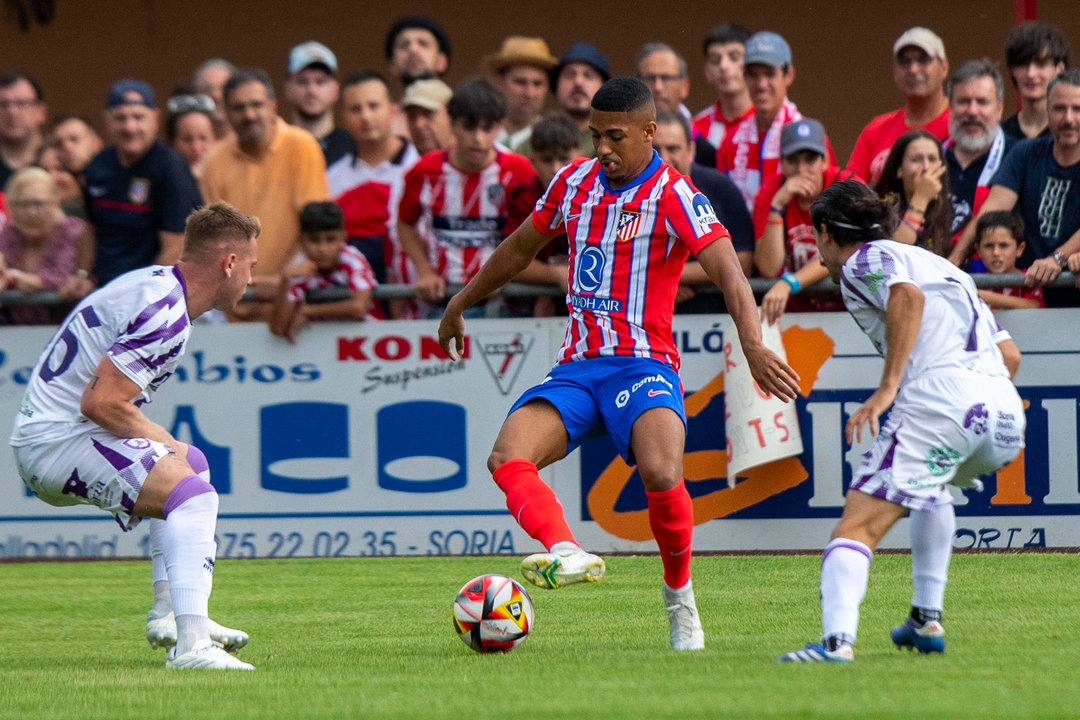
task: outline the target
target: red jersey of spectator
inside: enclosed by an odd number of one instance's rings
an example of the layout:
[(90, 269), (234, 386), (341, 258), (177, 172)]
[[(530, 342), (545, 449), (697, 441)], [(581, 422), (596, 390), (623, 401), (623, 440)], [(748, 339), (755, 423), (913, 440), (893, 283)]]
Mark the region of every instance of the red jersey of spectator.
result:
[(697, 253), (717, 239), (730, 238), (705, 196), (696, 190), (689, 179), (661, 161), (655, 153), (650, 165), (622, 188), (611, 189), (596, 159), (578, 158), (559, 171), (533, 213), (532, 221), (537, 229), (548, 236), (566, 232), (570, 244), (568, 309), (570, 314), (564, 341), (556, 359), (558, 363), (613, 356), (652, 358), (679, 369), (679, 356), (672, 339), (672, 315), (678, 282), (689, 252)]
[(907, 131), (918, 129), (926, 130), (943, 142), (948, 136), (950, 112), (947, 106), (942, 113), (924, 126), (910, 126), (905, 122), (905, 108), (875, 117), (861, 132), (857, 140), (846, 168), (863, 178), (868, 178), (871, 184), (877, 181), (889, 152), (896, 140)]
[(496, 150), (496, 159), (481, 171), (474, 173), (463, 172), (450, 163), (448, 150), (426, 153), (407, 174), (399, 214), (400, 221), (414, 226), (432, 249), (434, 269), (448, 282), (465, 283), (471, 280), (499, 243), (525, 220), (540, 193), (539, 180), (528, 159), (515, 153)]
[[(748, 209), (752, 214), (754, 207), (754, 200), (764, 180), (779, 174), (781, 128), (785, 124), (803, 117), (793, 102), (786, 98), (763, 139), (759, 134), (755, 117), (751, 114), (743, 118), (726, 133), (722, 146), (717, 151), (717, 167), (731, 178), (742, 194)], [(826, 142), (828, 165), (838, 165), (827, 135)]]
[(397, 240), (397, 214), (404, 185), (404, 174), (420, 158), (412, 144), (405, 142), (400, 150), (393, 158), (373, 167), (353, 153), (348, 153), (327, 169), (327, 181), (331, 195), (343, 211), (348, 238), (383, 238), (386, 265), (400, 282), (411, 283), (416, 281), (416, 272)]
[(729, 132), (742, 121), (753, 117), (755, 110), (753, 105), (741, 116), (730, 120), (721, 113), (719, 100), (715, 105), (706, 108), (693, 117), (692, 129), (696, 136), (704, 137), (710, 144), (719, 149), (723, 143), (724, 139)]
[[(288, 299), (292, 302), (305, 302), (308, 293), (317, 290), (338, 287), (346, 287), (352, 292), (373, 289), (377, 284), (370, 265), (361, 252), (351, 246), (345, 245), (341, 250), (336, 266), (326, 273), (318, 272), (314, 275), (289, 278)], [(293, 258), (294, 263), (304, 260), (305, 256), (301, 253)]]
[[(817, 260), (818, 252), (814, 230), (809, 210), (801, 207), (798, 199), (793, 197), (786, 206), (784, 215), (785, 249), (784, 272), (794, 272)], [(753, 215), (755, 239), (763, 238), (773, 198), (786, 179), (781, 173), (766, 180), (757, 195)], [(839, 294), (829, 293), (808, 293), (804, 295), (790, 295), (788, 302), (788, 311), (826, 311), (845, 310)], [(827, 166), (823, 173), (823, 189), (840, 180), (861, 179), (846, 170), (833, 166)]]
[(1043, 295), (1043, 287), (1024, 287), (1014, 287), (996, 288), (992, 290), (1008, 297), (1018, 297), (1024, 299), (1033, 299), (1038, 301), (1041, 308), (1046, 308), (1046, 304)]

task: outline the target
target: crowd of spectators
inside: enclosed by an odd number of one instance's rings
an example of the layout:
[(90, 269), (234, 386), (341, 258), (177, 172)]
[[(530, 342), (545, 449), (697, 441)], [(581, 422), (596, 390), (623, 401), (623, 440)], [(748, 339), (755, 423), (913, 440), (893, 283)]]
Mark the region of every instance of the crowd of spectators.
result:
[[(204, 203), (225, 201), (262, 221), (252, 301), (240, 305), (231, 320), (263, 320), (290, 341), (309, 320), (438, 317), (449, 284), (467, 282), (493, 250), (528, 214), (560, 168), (576, 156), (593, 156), (590, 99), (611, 74), (609, 58), (596, 45), (578, 41), (558, 57), (542, 37), (510, 36), (484, 59), (478, 73), (452, 88), (443, 79), (453, 58), (450, 37), (430, 16), (409, 16), (395, 22), (385, 36), (386, 69), (342, 73), (333, 50), (312, 40), (288, 52), (282, 107), (267, 71), (209, 58), (162, 103), (142, 79), (120, 78), (104, 93), (102, 124), (72, 113), (49, 118), (42, 87), (28, 72), (0, 73), (0, 273), (5, 289), (56, 292), (71, 302), (130, 269), (178, 261), (186, 214)], [(1064, 270), (1080, 273), (1080, 70), (1071, 67), (1071, 45), (1060, 29), (1034, 20), (1013, 27), (1004, 43), (1005, 75), (989, 57), (966, 60), (951, 70), (943, 40), (927, 27), (909, 28), (892, 45), (893, 78), (903, 106), (867, 121), (845, 166), (839, 165), (823, 123), (804, 116), (788, 96), (796, 76), (792, 46), (778, 33), (726, 24), (710, 29), (703, 41), (703, 79), (715, 90), (716, 102), (694, 114), (686, 105), (691, 81), (688, 60), (663, 41), (645, 43), (634, 56), (635, 74), (651, 89), (658, 112), (653, 144), (663, 160), (693, 180), (728, 229), (746, 276), (779, 279), (762, 298), (764, 317), (772, 322), (785, 312), (841, 308), (835, 293), (800, 293), (824, 279), (807, 208), (829, 184), (847, 178), (861, 179), (894, 206), (902, 220), (891, 239), (923, 246), (971, 272), (1025, 274), (1025, 287), (982, 291), (991, 307), (1077, 306), (1080, 296), (1073, 288), (1047, 287)], [(566, 287), (568, 248), (565, 236), (555, 239), (517, 281)], [(691, 259), (677, 297), (677, 312), (722, 311), (719, 295), (694, 293), (707, 278)], [(498, 303), (503, 316), (541, 316), (565, 313), (559, 302), (544, 296)], [(63, 308), (30, 305), (0, 308), (0, 324), (54, 322)], [(384, 283), (414, 285), (415, 298), (374, 300), (372, 289)], [(307, 304), (309, 291), (346, 287), (346, 299), (321, 306)], [(1015, 87), (1021, 108), (1003, 121), (1005, 81)]]

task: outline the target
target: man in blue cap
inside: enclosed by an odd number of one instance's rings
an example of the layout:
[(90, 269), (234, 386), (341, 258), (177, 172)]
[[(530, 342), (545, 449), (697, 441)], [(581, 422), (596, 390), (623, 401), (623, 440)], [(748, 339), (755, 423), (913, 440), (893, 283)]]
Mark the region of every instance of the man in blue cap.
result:
[(574, 44), (561, 58), (558, 64), (552, 69), (550, 78), (554, 94), (563, 112), (578, 126), (580, 133), (579, 147), (583, 156), (594, 157), (595, 153), (589, 128), (592, 98), (604, 82), (610, 78), (610, 66), (607, 56), (589, 43), (580, 42)]
[(182, 157), (158, 139), (159, 116), (152, 87), (141, 80), (123, 79), (110, 86), (105, 100), (105, 127), (109, 145), (92, 159), (85, 169), (85, 203), (89, 221), (93, 227), (96, 241), (94, 252), (80, 252), (76, 275), (94, 274), (99, 286), (126, 272), (153, 264), (171, 265), (178, 261), (183, 245), (183, 232), (188, 214), (203, 203), (196, 182)]

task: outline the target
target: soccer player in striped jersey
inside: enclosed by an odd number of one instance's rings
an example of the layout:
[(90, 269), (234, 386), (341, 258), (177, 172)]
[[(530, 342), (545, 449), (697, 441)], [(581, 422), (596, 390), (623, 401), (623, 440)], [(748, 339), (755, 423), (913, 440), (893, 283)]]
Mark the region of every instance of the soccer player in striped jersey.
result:
[[(873, 550), (895, 522), (910, 513), (913, 596), (910, 616), (890, 633), (897, 648), (917, 649), (921, 653), (944, 653), (945, 643), (941, 616), (955, 524), (953, 502), (947, 483), (964, 488), (981, 487), (978, 475), (995, 472), (1016, 457), (1024, 445), (1025, 418), (1023, 404), (1011, 381), (1020, 363), (1020, 352), (980, 298), (970, 277), (945, 259), (923, 248), (890, 240), (896, 221), (894, 213), (862, 182), (847, 179), (827, 187), (810, 208), (820, 259), (840, 286), (846, 308), (886, 361), (878, 388), (846, 422), (846, 440), (861, 439), (864, 424), (877, 439), (850, 481), (842, 516), (822, 554), (821, 575), (822, 640), (777, 658), (784, 662), (850, 662)], [(888, 419), (878, 432), (879, 417), (892, 406)]]
[(216, 549), (217, 494), (210, 482), (207, 459), (199, 449), (176, 440), (166, 429), (148, 419), (140, 408), (178, 367), (194, 319), (211, 308), (230, 312), (251, 283), (257, 254), (258, 220), (245, 216), (223, 202), (193, 212), (186, 220), (182, 257), (176, 266), (150, 266), (125, 273), (79, 303), (49, 343), (34, 368), (10, 438), (21, 479), (38, 498), (54, 506), (92, 505), (112, 514), (125, 532), (149, 517), (155, 599), (147, 624), (147, 640), (154, 646), (172, 645), (165, 667), (181, 669), (254, 669), (220, 647), (241, 648), (248, 640), (246, 633), (221, 627), (207, 617)]
[(649, 517), (664, 567), (663, 597), (669, 614), (671, 647), (684, 651), (705, 647), (690, 577), (693, 507), (681, 473), (686, 424), (678, 356), (671, 330), (674, 297), (688, 253), (693, 252), (711, 279), (722, 288), (754, 377), (763, 390), (787, 400), (796, 397), (798, 377), (793, 370), (763, 345), (755, 303), (727, 233), (707, 201), (684, 176), (662, 162), (652, 148), (656, 111), (649, 88), (636, 78), (620, 77), (607, 81), (592, 99), (591, 131), (597, 158), (579, 158), (559, 171), (531, 215), (494, 253), (468, 285), (449, 302), (438, 331), (442, 347), (455, 359), (463, 352), (464, 311), (524, 270), (552, 236), (566, 232), (570, 245), (567, 331), (557, 362), (543, 382), (525, 392), (511, 409), (487, 462), (517, 522), (548, 551), (527, 557), (522, 563), (524, 577), (544, 588), (603, 578), (604, 560), (581, 549), (568, 525), (559, 501), (537, 470), (562, 458), (590, 436), (608, 432), (624, 459), (637, 466), (647, 492)]

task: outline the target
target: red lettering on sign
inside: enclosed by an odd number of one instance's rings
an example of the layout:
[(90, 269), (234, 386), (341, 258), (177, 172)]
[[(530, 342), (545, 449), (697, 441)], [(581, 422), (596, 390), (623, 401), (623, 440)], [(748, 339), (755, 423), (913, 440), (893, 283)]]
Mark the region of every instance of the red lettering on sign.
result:
[(724, 348), (725, 368), (725, 372), (734, 368), (738, 365), (731, 360), (731, 355), (733, 348), (731, 343), (725, 343)]
[(363, 345), (367, 338), (366, 337), (350, 338), (342, 338), (338, 337), (338, 361), (354, 360), (365, 361), (369, 359), (363, 349)]
[(411, 344), (408, 339), (400, 336), (385, 336), (376, 341), (374, 347), (374, 353), (378, 359), (391, 361), (403, 359), (408, 356), (411, 350)]
[(762, 419), (758, 418), (753, 420), (748, 421), (748, 425), (752, 426), (755, 430), (758, 438), (759, 446), (763, 449), (766, 445), (764, 436), (760, 426), (761, 424), (761, 420)]
[(783, 419), (784, 414), (782, 411), (775, 414), (774, 419), (774, 426), (783, 431), (783, 434), (779, 441), (782, 442), (786, 442), (790, 436), (789, 428), (784, 424)]

